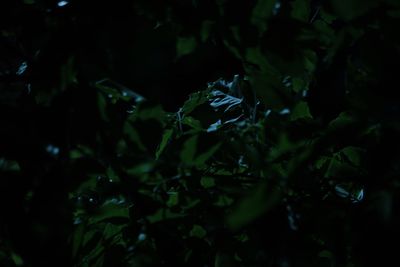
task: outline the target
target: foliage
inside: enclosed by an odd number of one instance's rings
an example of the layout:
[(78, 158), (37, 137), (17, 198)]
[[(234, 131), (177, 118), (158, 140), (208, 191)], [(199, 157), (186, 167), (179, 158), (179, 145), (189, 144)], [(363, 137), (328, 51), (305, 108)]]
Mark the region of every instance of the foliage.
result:
[(25, 0), (13, 2), (12, 7), (1, 8), (0, 90), (0, 171), (1, 175), (0, 266), (343, 266), (378, 266), (397, 261), (395, 243), (399, 237), (399, 166), (398, 144), (400, 107), (396, 89), (399, 66), (400, 39), (398, 34), (400, 6), (396, 1), (317, 1), (303, 0), (281, 1), (264, 0), (250, 1), (122, 1), (118, 3)]

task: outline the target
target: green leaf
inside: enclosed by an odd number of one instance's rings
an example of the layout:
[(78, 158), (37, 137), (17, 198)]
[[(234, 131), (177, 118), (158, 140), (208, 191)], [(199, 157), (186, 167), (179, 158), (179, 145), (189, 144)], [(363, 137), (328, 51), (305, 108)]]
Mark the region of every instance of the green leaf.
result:
[(329, 259), (333, 257), (333, 255), (330, 251), (326, 250), (324, 250), (320, 252), (318, 256), (322, 258), (329, 258)]
[(183, 124), (187, 125), (196, 130), (203, 130), (203, 128), (201, 122), (198, 120), (197, 120), (190, 116), (185, 116), (182, 121), (182, 125)]
[(306, 69), (308, 73), (312, 73), (315, 71), (317, 62), (317, 56), (315, 52), (311, 50), (305, 50), (304, 52), (303, 50), (304, 61), (304, 65), (305, 71)]
[(188, 197), (186, 199), (186, 203), (188, 203), (184, 206), (181, 207), (186, 211), (191, 209), (197, 206), (201, 201), (201, 200), (197, 198), (193, 199)]
[(315, 162), (315, 168), (320, 169), (324, 167), (329, 161), (330, 163), (330, 158), (328, 157), (324, 157), (326, 156), (322, 157)]
[(342, 166), (342, 162), (341, 162), (339, 157), (335, 155), (335, 156), (331, 158), (329, 163), (328, 168), (324, 176), (325, 177), (329, 178), (333, 178), (337, 175), (338, 175), (340, 170)]
[(83, 157), (83, 153), (80, 151), (76, 149), (72, 150), (69, 153), (69, 158), (72, 159), (78, 159)]
[(225, 194), (221, 194), (223, 195), (219, 195), (217, 201), (212, 205), (219, 207), (228, 207), (232, 205), (234, 201), (233, 199)]
[(343, 19), (349, 21), (366, 14), (368, 12), (373, 8), (377, 7), (379, 3), (379, 1), (373, 0), (330, 0), (331, 4), (336, 14)]
[(91, 224), (95, 224), (103, 221), (107, 221), (115, 219), (119, 219), (128, 220), (129, 218), (129, 211), (128, 207), (125, 206), (112, 203), (107, 203), (103, 205), (96, 211), (96, 214), (91, 217), (90, 216), (89, 223)]
[(123, 129), (124, 133), (132, 143), (136, 144), (138, 148), (142, 151), (147, 151), (147, 149), (142, 142), (139, 134), (129, 121), (126, 121)]
[(62, 67), (61, 65), (61, 70), (60, 81), (62, 90), (65, 90), (68, 86), (72, 84), (77, 83), (77, 74), (75, 68), (74, 60), (75, 62), (74, 56), (70, 56), (67, 61)]
[[(323, 9), (320, 10), (320, 15), (323, 21), (327, 23), (328, 24), (330, 24), (336, 19), (338, 18), (332, 14), (328, 13)], [(332, 31), (334, 31), (330, 28), (326, 30)]]
[(292, 79), (292, 88), (294, 92), (299, 93), (303, 91), (308, 89), (308, 85), (306, 81), (302, 78), (294, 77)]
[(192, 165), (194, 161), (194, 159), (197, 149), (198, 135), (195, 135), (186, 140), (180, 153), (180, 158), (182, 162), (188, 165)]
[(101, 119), (105, 121), (109, 121), (109, 118), (107, 112), (107, 104), (106, 99), (102, 93), (98, 93), (97, 96), (97, 102), (98, 108), (100, 115)]
[(202, 226), (195, 224), (190, 232), (190, 236), (201, 238), (204, 238), (206, 236), (207, 232)]
[(296, 0), (291, 3), (292, 8), (291, 15), (294, 18), (304, 22), (308, 22), (310, 17), (310, 0)]
[[(246, 53), (245, 56), (246, 62), (250, 63), (249, 65), (245, 65), (246, 72), (249, 76), (249, 81), (252, 87), (255, 91), (257, 95), (260, 99), (268, 108), (277, 109), (281, 109), (286, 106), (284, 102), (285, 97), (291, 93), (290, 89), (286, 89), (281, 81), (282, 74), (268, 61), (266, 57), (261, 51), (260, 47), (251, 47), (246, 49)], [(257, 68), (252, 67), (254, 64)]]
[(256, 65), (260, 68), (262, 72), (269, 72), (271, 71), (276, 73), (276, 71), (274, 67), (270, 64), (265, 56), (261, 51), (260, 46), (255, 46), (257, 47), (250, 47), (246, 49), (245, 57), (246, 61)]
[(206, 162), (208, 160), (209, 160), (220, 147), (222, 144), (220, 143), (218, 143), (214, 145), (207, 151), (205, 152), (196, 157), (195, 161), (194, 159), (194, 164), (199, 167), (203, 166)]
[(231, 255), (221, 251), (217, 253), (215, 257), (215, 262), (214, 266), (217, 267), (232, 267), (237, 266), (237, 263), (235, 261), (235, 260), (234, 256)]
[(258, 218), (276, 205), (280, 202), (282, 196), (282, 192), (276, 187), (271, 186), (266, 183), (261, 183), (247, 196), (240, 200), (237, 206), (232, 213), (228, 215), (227, 220), (227, 224), (229, 228), (233, 230), (237, 230), (248, 224), (252, 222)]
[(21, 170), (20, 166), (19, 166), (18, 162), (14, 161), (7, 160), (4, 158), (0, 158), (0, 170), (4, 171), (17, 172)]
[(175, 219), (181, 218), (185, 216), (184, 214), (174, 213), (172, 212), (168, 209), (159, 209), (157, 212), (152, 215), (148, 216), (147, 217), (150, 223), (154, 223), (166, 220)]
[(158, 159), (164, 150), (168, 143), (170, 141), (174, 131), (172, 130), (174, 129), (166, 129), (162, 137), (162, 139), (156, 151), (156, 159)]
[(213, 177), (209, 177), (205, 176), (201, 178), (200, 183), (204, 188), (210, 188), (215, 186), (215, 179)]
[(116, 236), (121, 235), (121, 231), (125, 226), (110, 224), (112, 223), (107, 223), (105, 227), (103, 232), (103, 236), (105, 240), (114, 239)]
[(139, 118), (143, 120), (148, 120), (153, 119), (161, 122), (165, 120), (166, 114), (161, 105), (155, 105), (157, 106), (145, 107), (139, 107), (137, 113)]
[(11, 258), (16, 266), (22, 266), (24, 265), (24, 261), (23, 260), (19, 255), (15, 253), (11, 253)]
[(166, 203), (168, 207), (172, 207), (178, 205), (179, 203), (179, 193), (177, 192), (168, 192), (169, 196), (167, 203)]
[(339, 129), (349, 125), (353, 123), (354, 121), (354, 119), (349, 113), (343, 112), (341, 113), (340, 113), (338, 117), (333, 120), (329, 123), (329, 128), (332, 130)]
[(186, 100), (182, 108), (181, 107), (181, 112), (186, 115), (190, 113), (199, 106), (204, 103), (208, 102), (208, 98), (209, 90), (206, 90), (202, 91), (196, 92), (190, 95), (188, 100)]
[(312, 119), (312, 115), (311, 114), (307, 103), (303, 101), (300, 101), (300, 102), (296, 104), (292, 111), (290, 116), (291, 120), (303, 119), (310, 118)]
[(178, 37), (176, 45), (176, 53), (178, 58), (191, 53), (194, 51), (197, 45), (197, 44), (196, 40), (194, 36), (189, 36), (191, 37)]
[(72, 257), (75, 258), (78, 254), (82, 244), (85, 232), (85, 224), (81, 223), (77, 225), (76, 226), (72, 235)]
[(205, 20), (207, 21), (203, 21), (200, 33), (201, 40), (202, 42), (206, 42), (208, 39), (213, 26), (216, 23), (213, 21)]
[(343, 161), (341, 157), (341, 153), (335, 153), (331, 159), (324, 177), (334, 178), (341, 177), (345, 177), (351, 175), (355, 175), (355, 174), (360, 172), (359, 170), (348, 163)]
[(204, 152), (198, 155), (197, 154), (198, 139), (198, 135), (194, 135), (185, 141), (183, 145), (180, 155), (181, 162), (187, 165), (187, 166), (191, 166), (202, 167), (209, 158), (212, 157), (215, 152), (220, 148), (221, 144), (222, 143), (218, 143), (214, 145), (209, 148)]
[(106, 171), (106, 173), (107, 177), (111, 180), (109, 181), (116, 182), (120, 180), (120, 179), (118, 175), (113, 168), (109, 167), (108, 167)]
[(154, 170), (155, 163), (151, 161), (150, 162), (146, 162), (139, 164), (138, 164), (131, 168), (127, 169), (126, 168), (126, 172), (130, 175), (143, 175), (148, 173)]
[(316, 32), (318, 33), (318, 38), (320, 43), (325, 46), (330, 47), (333, 45), (334, 41), (337, 41), (335, 32), (329, 24), (324, 21), (320, 20), (316, 20), (313, 24), (314, 27)]
[(289, 138), (288, 134), (286, 133), (281, 133), (277, 142), (274, 147), (271, 148), (269, 156), (271, 159), (272, 160), (278, 158), (287, 153), (297, 148), (298, 146), (298, 144), (292, 142)]
[[(91, 228), (91, 229), (85, 232), (83, 238), (81, 246), (84, 247), (88, 248), (91, 250), (93, 250), (97, 245), (101, 239), (102, 237), (100, 231), (97, 229)], [(95, 246), (91, 248), (90, 247), (91, 245)]]
[(361, 163), (361, 157), (364, 152), (363, 150), (357, 147), (354, 147), (350, 146), (342, 149), (341, 151), (348, 160), (355, 166), (359, 166)]
[(266, 31), (268, 19), (271, 17), (274, 6), (276, 2), (275, 0), (258, 0), (256, 4), (253, 9), (251, 17), (251, 23), (257, 27), (260, 34), (260, 35)]
[(103, 242), (99, 242), (102, 241), (102, 234), (100, 231), (96, 231), (93, 238), (90, 240), (88, 240), (85, 249), (89, 250), (88, 254), (85, 255), (83, 263), (88, 263), (87, 267), (92, 266), (103, 266), (102, 263), (104, 257), (104, 253), (105, 249)]

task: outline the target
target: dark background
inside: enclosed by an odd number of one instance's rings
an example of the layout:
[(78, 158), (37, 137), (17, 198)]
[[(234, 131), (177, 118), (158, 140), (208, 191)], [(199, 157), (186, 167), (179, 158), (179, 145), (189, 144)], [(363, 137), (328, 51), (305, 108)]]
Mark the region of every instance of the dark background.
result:
[[(0, 266), (75, 266), (71, 257), (71, 243), (75, 206), (70, 196), (85, 179), (84, 171), (102, 169), (113, 160), (111, 154), (126, 115), (117, 115), (105, 123), (98, 105), (96, 82), (106, 79), (119, 90), (128, 89), (171, 112), (177, 112), (190, 93), (205, 89), (208, 83), (221, 78), (231, 80), (235, 74), (250, 77), (250, 85), (260, 98), (263, 106), (278, 113), (284, 107), (293, 108), (301, 98), (307, 103), (314, 120), (305, 126), (300, 122), (283, 128), (298, 139), (324, 136), (331, 122), (343, 112), (349, 112), (356, 118), (352, 124), (327, 139), (325, 153), (329, 155), (349, 145), (360, 146), (367, 152), (363, 165), (368, 174), (359, 173), (351, 178), (362, 183), (369, 200), (355, 208), (348, 204), (326, 203), (313, 196), (301, 202), (298, 209), (304, 218), (304, 229), (294, 236), (280, 223), (287, 214), (282, 207), (273, 213), (277, 218), (268, 223), (269, 217), (255, 223), (250, 227), (266, 230), (259, 236), (253, 233), (254, 242), (274, 256), (265, 260), (261, 254), (258, 264), (245, 266), (378, 266), (397, 260), (396, 243), (399, 237), (399, 114), (398, 81), (400, 66), (399, 1), (298, 1), (267, 1), (181, 0), (159, 1), (153, 0), (131, 1), (67, 1), (66, 6), (58, 6), (62, 2), (46, 0), (2, 0), (0, 7)], [(330, 242), (322, 244), (337, 257), (327, 263), (324, 258), (309, 265), (308, 258), (317, 257), (319, 249), (311, 240), (315, 229)], [(68, 156), (80, 144), (98, 152), (87, 162), (72, 163)], [(174, 250), (159, 252), (159, 267), (180, 262), (170, 258)], [(281, 80), (288, 76), (301, 81), (303, 90), (292, 88), (288, 92)], [(316, 174), (309, 184), (305, 182), (294, 190), (320, 190), (323, 186), (315, 181)], [(358, 138), (364, 130), (377, 133), (364, 139)], [(283, 261), (286, 251), (299, 261)], [(120, 114), (125, 106), (115, 105), (112, 114)], [(261, 53), (252, 57), (250, 51), (251, 47), (259, 47)], [(123, 258), (118, 250), (109, 252), (116, 258)], [(159, 246), (166, 249), (172, 237)], [(272, 236), (279, 244), (265, 242)], [(147, 130), (146, 125), (138, 125), (138, 131)], [(333, 216), (331, 221), (326, 221), (325, 212)], [(159, 240), (163, 239), (167, 231), (160, 231)], [(304, 248), (303, 255), (295, 250), (299, 247)], [(104, 266), (114, 265), (105, 261)], [(166, 224), (166, 230), (174, 227)]]

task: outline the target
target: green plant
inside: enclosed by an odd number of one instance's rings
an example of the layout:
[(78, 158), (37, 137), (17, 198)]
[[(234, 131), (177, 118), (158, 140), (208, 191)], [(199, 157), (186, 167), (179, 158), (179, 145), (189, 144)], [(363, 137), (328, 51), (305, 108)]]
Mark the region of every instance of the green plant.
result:
[[(5, 266), (337, 266), (379, 266), (396, 261), (396, 242), (400, 235), (398, 228), (399, 170), (399, 101), (396, 90), (399, 65), (399, 4), (395, 1), (310, 1), (306, 0), (208, 1), (124, 1), (120, 4), (65, 1), (61, 6), (50, 1), (15, 1), (11, 7), (1, 8), (0, 48), (0, 181), (0, 265)], [(220, 80), (205, 84), (221, 76)]]

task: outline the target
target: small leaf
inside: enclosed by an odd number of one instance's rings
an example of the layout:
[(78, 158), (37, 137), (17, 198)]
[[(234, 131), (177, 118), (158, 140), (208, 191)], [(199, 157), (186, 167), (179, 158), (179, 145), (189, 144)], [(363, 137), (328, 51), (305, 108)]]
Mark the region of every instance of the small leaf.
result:
[(121, 230), (123, 229), (124, 225), (121, 226), (112, 224), (111, 223), (107, 223), (104, 229), (103, 234), (104, 239), (107, 240), (112, 239), (119, 235), (121, 235)]
[(208, 177), (206, 176), (201, 178), (200, 183), (204, 188), (210, 188), (215, 186), (215, 179), (212, 177)]
[(80, 248), (82, 244), (84, 235), (85, 233), (85, 225), (82, 223), (81, 223), (77, 225), (72, 235), (72, 257), (75, 258), (78, 254)]
[(253, 9), (251, 17), (251, 23), (257, 27), (261, 35), (267, 28), (267, 26), (268, 18), (273, 14), (273, 10), (276, 3), (276, 1), (274, 0), (258, 0), (257, 3)]
[(215, 206), (220, 207), (227, 207), (233, 204), (234, 200), (225, 194), (221, 195), (219, 195), (217, 200), (214, 204)]
[(94, 224), (103, 221), (115, 219), (121, 220), (120, 219), (128, 220), (129, 218), (129, 211), (128, 207), (122, 205), (118, 205), (113, 203), (107, 203), (98, 209), (96, 214), (91, 217), (90, 218), (89, 222), (90, 224)]
[(97, 229), (91, 229), (87, 231), (84, 234), (81, 246), (91, 250), (95, 248), (97, 244), (98, 247), (99, 241), (100, 241), (102, 236), (101, 235), (100, 231)]
[(292, 80), (292, 90), (297, 93), (301, 92), (305, 90), (307, 90), (307, 84), (304, 79), (295, 77)]
[(76, 149), (72, 150), (69, 153), (70, 160), (71, 159), (78, 159), (83, 157), (84, 156), (83, 153)]
[[(320, 15), (323, 21), (329, 24), (330, 24), (337, 19), (336, 16), (333, 15), (328, 13), (323, 9), (322, 9), (318, 12), (320, 12)], [(326, 29), (331, 31), (333, 29)]]
[(168, 207), (172, 207), (178, 205), (179, 201), (179, 193), (177, 192), (169, 192), (169, 197), (167, 203), (166, 203)]
[(157, 212), (152, 215), (148, 216), (147, 217), (150, 223), (154, 223), (159, 222), (164, 220), (175, 219), (181, 218), (185, 216), (184, 214), (174, 213), (172, 212), (168, 209), (159, 209)]
[(221, 144), (222, 143), (218, 143), (213, 146), (207, 151), (199, 155), (194, 161), (195, 165), (199, 167), (204, 165), (209, 158), (211, 158), (216, 151), (220, 148)]
[(347, 21), (349, 21), (366, 14), (367, 13), (373, 8), (374, 8), (378, 5), (380, 1), (372, 0), (332, 0), (330, 1), (336, 14), (343, 19)]
[(338, 117), (333, 120), (329, 123), (329, 128), (332, 129), (339, 129), (348, 125), (352, 124), (354, 121), (354, 120), (351, 116), (351, 115), (345, 112), (341, 112)]
[(309, 72), (307, 73), (311, 73), (315, 71), (317, 62), (317, 56), (315, 52), (311, 50), (306, 50), (302, 53), (304, 53), (304, 68)]
[(361, 156), (363, 152), (363, 150), (359, 148), (350, 146), (342, 149), (341, 151), (348, 160), (355, 166), (359, 166), (361, 163)]
[(234, 255), (233, 257), (232, 255), (222, 252), (218, 252), (215, 257), (215, 267), (232, 267), (237, 266), (237, 263), (235, 261)]
[(7, 160), (4, 158), (0, 158), (0, 170), (5, 171), (16, 172), (21, 170), (20, 166), (19, 166), (18, 162), (14, 161)]
[(202, 226), (195, 224), (190, 232), (190, 236), (201, 238), (204, 238), (206, 236), (207, 232)]
[(330, 251), (326, 250), (324, 250), (320, 252), (318, 256), (322, 258), (327, 258), (331, 259), (333, 256), (333, 255)]
[(156, 151), (156, 159), (158, 159), (170, 140), (173, 134), (173, 129), (167, 129), (164, 133), (162, 137), (162, 139)]
[(321, 157), (320, 159), (316, 160), (315, 164), (315, 168), (320, 169), (326, 165), (330, 159), (329, 157)]
[(200, 34), (201, 40), (202, 42), (206, 42), (208, 40), (210, 33), (211, 29), (212, 31), (212, 26), (216, 23), (213, 21), (205, 20), (207, 21), (203, 21), (201, 30)]
[(292, 7), (291, 16), (294, 18), (304, 22), (308, 22), (310, 15), (310, 1), (308, 0), (296, 0), (291, 3)]
[(281, 198), (282, 193), (277, 187), (273, 187), (266, 184), (267, 183), (262, 183), (257, 186), (250, 194), (242, 199), (232, 213), (228, 215), (227, 220), (228, 227), (233, 230), (237, 230), (250, 223), (256, 219), (275, 206)]
[(24, 265), (24, 261), (23, 260), (20, 256), (15, 253), (11, 253), (11, 258), (16, 266), (22, 266)]
[(139, 134), (129, 121), (128, 120), (125, 124), (123, 129), (124, 133), (132, 143), (136, 144), (138, 148), (142, 151), (147, 151), (147, 149), (142, 142)]
[(340, 153), (335, 153), (333, 157), (331, 159), (324, 177), (330, 178), (348, 176), (346, 175), (352, 174), (359, 173), (359, 170), (348, 163), (343, 161), (341, 157)]
[(182, 121), (182, 124), (189, 126), (194, 129), (197, 130), (202, 130), (203, 128), (201, 122), (198, 120), (197, 120), (190, 116), (185, 116)]
[(311, 114), (307, 103), (303, 101), (300, 101), (293, 109), (291, 114), (290, 116), (291, 120), (303, 119), (310, 118), (312, 119), (312, 115)]
[(109, 179), (109, 181), (114, 182), (119, 181), (120, 179), (118, 175), (114, 170), (113, 168), (109, 167), (108, 167), (106, 171), (106, 174)]
[(143, 107), (139, 108), (138, 113), (138, 117), (143, 120), (147, 120), (154, 119), (158, 121), (163, 121), (166, 116), (166, 114), (162, 107), (163, 106), (157, 105), (155, 106), (147, 107)]
[(138, 164), (135, 166), (126, 170), (126, 172), (130, 175), (141, 175), (146, 174), (150, 172), (154, 169), (154, 162), (146, 162), (144, 163)]
[(191, 53), (193, 52), (197, 45), (197, 44), (196, 40), (194, 36), (189, 36), (191, 37), (178, 37), (178, 39), (176, 45), (176, 53), (178, 58)]
[(195, 135), (186, 140), (181, 151), (180, 156), (182, 162), (187, 164), (190, 165), (193, 163), (194, 159), (197, 149), (198, 136), (196, 135)]
[(188, 100), (186, 100), (181, 110), (182, 110), (183, 114), (187, 115), (188, 114), (190, 113), (199, 106), (207, 102), (208, 100), (208, 98), (209, 90), (203, 90), (205, 91), (200, 91), (192, 94), (190, 95)]

